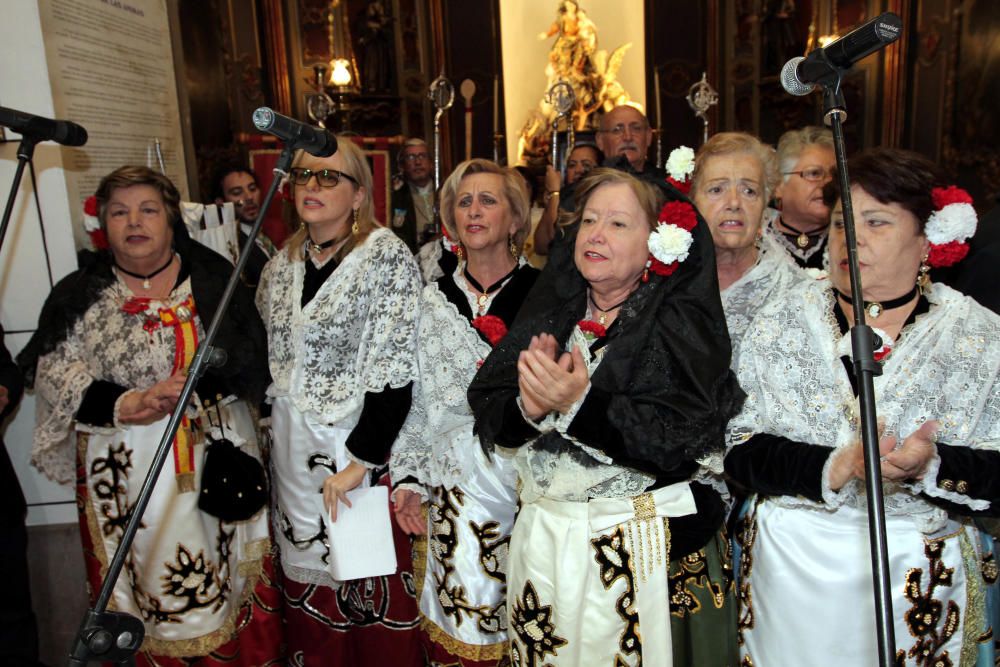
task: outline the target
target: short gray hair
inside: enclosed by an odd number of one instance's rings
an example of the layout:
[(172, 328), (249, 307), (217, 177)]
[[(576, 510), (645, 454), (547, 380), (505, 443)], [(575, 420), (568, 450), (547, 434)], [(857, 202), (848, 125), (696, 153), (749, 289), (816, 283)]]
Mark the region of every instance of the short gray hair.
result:
[(834, 146), (832, 131), (828, 128), (817, 126), (806, 126), (799, 129), (786, 131), (780, 138), (777, 145), (777, 151), (780, 171), (783, 176), (783, 180), (787, 181), (790, 177), (789, 173), (794, 169), (802, 153), (808, 146), (817, 145), (833, 150)]

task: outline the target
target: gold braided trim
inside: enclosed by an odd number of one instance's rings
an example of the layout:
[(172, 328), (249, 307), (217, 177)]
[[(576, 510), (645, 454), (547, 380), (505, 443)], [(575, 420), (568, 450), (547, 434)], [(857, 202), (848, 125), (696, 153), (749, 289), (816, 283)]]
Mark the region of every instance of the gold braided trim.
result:
[(186, 472), (175, 475), (176, 483), (178, 488), (178, 492), (182, 493), (195, 492), (195, 474), (192, 472)]
[[(418, 603), (421, 598), (426, 571), (428, 552), (428, 535), (415, 535), (411, 537), (411, 548), (412, 568), (415, 590), (415, 596)], [(423, 517), (425, 526), (427, 524), (428, 514), (427, 502), (421, 505), (421, 513)]]
[(967, 532), (962, 531), (958, 538), (960, 550), (966, 577), (966, 600), (960, 664), (975, 665), (980, 643), (988, 643), (991, 637), (983, 635), (990, 635), (986, 611), (986, 592), (979, 565), (980, 555), (970, 540)]
[[(206, 656), (220, 646), (234, 638), (236, 633), (236, 620), (243, 606), (252, 596), (263, 569), (262, 557), (258, 557), (255, 561), (246, 561), (238, 565), (240, 574), (247, 573), (243, 589), (239, 598), (232, 606), (231, 610), (219, 628), (212, 632), (195, 638), (184, 640), (166, 640), (150, 638), (147, 634), (139, 650), (166, 657), (182, 658)], [(87, 526), (89, 530), (94, 553), (100, 564), (100, 574), (103, 579), (107, 574), (109, 560), (101, 530), (92, 504), (90, 489), (88, 484), (86, 501), (84, 505)], [(89, 437), (81, 433), (78, 438), (78, 450), (81, 462), (86, 465), (86, 455)], [(269, 548), (270, 542), (268, 537), (253, 543), (255, 549), (261, 549), (262, 556)], [(118, 610), (113, 594), (107, 605), (108, 610)], [(266, 544), (257, 546), (261, 541)]]
[(265, 537), (246, 544), (244, 548), (245, 554), (238, 564), (237, 570), (240, 577), (248, 578), (260, 571), (260, 563), (271, 547), (271, 542), (269, 538)]
[(498, 661), (505, 656), (508, 650), (508, 642), (505, 640), (499, 643), (483, 645), (467, 644), (453, 637), (446, 632), (421, 613), (421, 628), (435, 644), (439, 645), (451, 654), (467, 660), (482, 661)]

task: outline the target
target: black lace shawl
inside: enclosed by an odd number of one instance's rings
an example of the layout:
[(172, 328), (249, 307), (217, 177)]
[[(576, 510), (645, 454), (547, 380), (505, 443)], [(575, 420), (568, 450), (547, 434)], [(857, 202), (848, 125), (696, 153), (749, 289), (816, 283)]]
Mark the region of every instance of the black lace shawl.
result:
[[(592, 386), (611, 397), (606, 418), (621, 435), (628, 459), (650, 463), (663, 472), (676, 471), (692, 460), (724, 449), (725, 424), (740, 410), (744, 396), (730, 367), (731, 345), (720, 300), (712, 240), (704, 220), (699, 216), (689, 256), (669, 278), (653, 274), (625, 302), (609, 335), (607, 352), (591, 379)], [(571, 259), (577, 230), (570, 230), (565, 248), (569, 250), (552, 256), (519, 314), (514, 326), (484, 363), (467, 392), (476, 420), (476, 429), (483, 445), (492, 448), (512, 412), (509, 406), (518, 394), (517, 363), (519, 352), (526, 349), (532, 335), (547, 332), (564, 342), (586, 310), (587, 284)], [(559, 433), (551, 430), (540, 439), (562, 439)], [(664, 188), (671, 200), (683, 197), (673, 189)], [(537, 443), (548, 449), (557, 443)]]
[[(68, 337), (75, 324), (97, 300), (103, 291), (115, 281), (110, 251), (82, 251), (79, 256), (80, 268), (58, 282), (43, 305), (37, 330), (16, 360), (29, 386), (33, 386), (38, 359), (51, 352)], [(215, 341), (215, 346), (227, 351), (228, 359), (224, 367), (207, 369), (203, 380), (209, 380), (213, 387), (221, 386), (256, 405), (260, 403), (270, 382), (267, 360), (267, 338), (250, 290), (240, 281)], [(174, 247), (189, 269), (193, 294), (202, 323), (207, 328), (218, 307), (233, 266), (222, 256), (190, 238), (182, 221), (174, 224)]]

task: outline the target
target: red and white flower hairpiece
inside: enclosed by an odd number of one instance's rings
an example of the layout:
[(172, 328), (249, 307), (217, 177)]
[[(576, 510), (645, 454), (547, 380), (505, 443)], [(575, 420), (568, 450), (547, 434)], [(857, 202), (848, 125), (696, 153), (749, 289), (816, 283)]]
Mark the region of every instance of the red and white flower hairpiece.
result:
[(965, 257), (969, 249), (966, 240), (976, 232), (977, 217), (971, 196), (964, 190), (954, 185), (943, 188), (933, 188), (931, 192), (935, 210), (929, 217), (925, 226), (925, 233), (930, 244), (930, 250), (927, 262), (931, 267), (945, 267), (953, 265)]
[(83, 208), (84, 212), (83, 220), (85, 229), (90, 239), (91, 243), (96, 250), (104, 250), (110, 247), (109, 245), (106, 233), (101, 227), (99, 219), (99, 206), (96, 196), (90, 195), (84, 202)]
[(668, 173), (667, 181), (673, 186), (684, 194), (688, 196), (691, 187), (691, 183), (690, 179), (695, 167), (695, 152), (689, 147), (682, 145), (672, 150), (666, 162), (666, 169)]
[(687, 259), (694, 238), (691, 232), (697, 224), (697, 215), (693, 206), (685, 201), (669, 201), (663, 205), (659, 215), (657, 228), (649, 234), (648, 245), (650, 255), (646, 266), (648, 270), (663, 276), (669, 276), (678, 268), (679, 264)]

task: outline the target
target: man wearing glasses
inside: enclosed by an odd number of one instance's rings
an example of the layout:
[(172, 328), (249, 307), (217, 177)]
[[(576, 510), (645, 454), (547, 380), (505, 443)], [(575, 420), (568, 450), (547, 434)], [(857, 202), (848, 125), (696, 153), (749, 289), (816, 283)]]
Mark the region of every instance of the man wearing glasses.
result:
[(398, 158), (398, 164), (403, 180), (394, 190), (391, 203), (392, 213), (390, 217), (391, 228), (408, 246), (412, 252), (416, 253), (422, 243), (430, 240), (429, 235), (433, 229), (434, 197), (431, 156), (426, 142), (418, 138), (411, 138), (405, 142)]
[(647, 161), (647, 154), (652, 141), (653, 134), (646, 117), (635, 107), (625, 105), (616, 107), (601, 117), (596, 137), (596, 143), (607, 158), (605, 165), (631, 171), (640, 176), (645, 176), (650, 172), (660, 172), (657, 166)]

